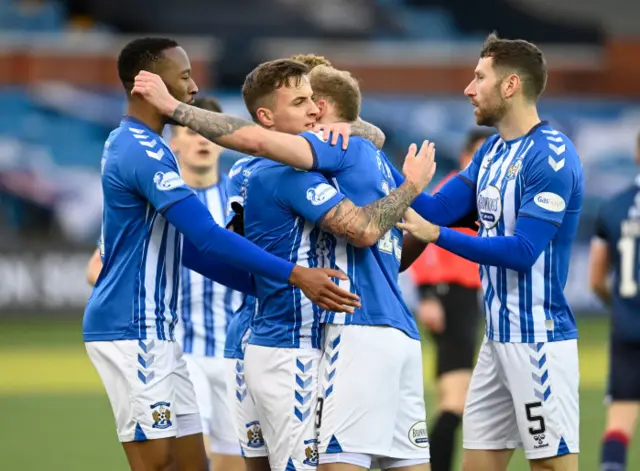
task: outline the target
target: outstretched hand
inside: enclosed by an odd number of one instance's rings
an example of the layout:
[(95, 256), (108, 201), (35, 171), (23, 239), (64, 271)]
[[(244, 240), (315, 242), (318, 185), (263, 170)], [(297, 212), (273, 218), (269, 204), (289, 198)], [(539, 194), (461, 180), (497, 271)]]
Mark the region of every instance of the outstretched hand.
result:
[(435, 146), (433, 142), (425, 140), (418, 151), (416, 144), (411, 144), (405, 158), (403, 168), (403, 172), (407, 180), (413, 183), (419, 191), (423, 191), (426, 186), (430, 183), (436, 170), (435, 155)]

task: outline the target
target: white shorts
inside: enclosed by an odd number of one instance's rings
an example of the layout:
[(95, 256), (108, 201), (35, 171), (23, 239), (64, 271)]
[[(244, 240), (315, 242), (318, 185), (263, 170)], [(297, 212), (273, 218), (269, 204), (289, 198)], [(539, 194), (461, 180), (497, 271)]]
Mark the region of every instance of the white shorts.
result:
[[(336, 462), (335, 455), (367, 455), (368, 459), (375, 456), (388, 467), (396, 467), (389, 461), (400, 460), (414, 464), (427, 463), (430, 457), (425, 410), (421, 342), (392, 327), (329, 324), (325, 328), (325, 339), (324, 354), (320, 364), (320, 397), (318, 409), (318, 427), (320, 463)], [(349, 460), (350, 464), (363, 465)]]
[(267, 457), (267, 452), (263, 435), (253, 397), (249, 394), (244, 377), (244, 360), (238, 359), (224, 359), (225, 363), (225, 373), (227, 388), (227, 403), (230, 411), (236, 438), (240, 445), (243, 456), (248, 458)]
[(267, 448), (270, 465), (273, 471), (283, 471), (294, 468), (298, 471), (315, 470), (318, 464), (317, 439), (315, 425), (315, 414), (317, 402), (317, 377), (318, 367), (322, 352), (318, 349), (295, 349), (263, 347), (254, 345), (247, 345), (245, 353), (245, 376), (250, 395), (253, 397)]
[[(176, 342), (155, 340), (123, 340), (119, 341), (107, 341), (85, 342), (86, 350), (104, 385), (114, 413), (119, 440), (123, 442), (140, 441), (190, 435), (202, 432), (199, 417), (194, 427), (192, 418), (199, 413), (194, 391), (180, 345)], [(184, 425), (181, 429), (181, 416)], [(183, 428), (188, 423), (189, 429)]]
[(494, 342), (485, 338), (480, 350), (477, 364), (474, 369), (467, 397), (463, 418), (463, 448), (468, 449), (491, 450), (523, 448), (527, 459), (549, 458), (579, 451), (579, 374), (577, 340), (571, 340), (532, 344)]
[(227, 403), (227, 390), (225, 378), (225, 365), (224, 358), (197, 356), (186, 354), (185, 358), (191, 380), (193, 384), (202, 422), (203, 433), (209, 436), (211, 452), (224, 455), (241, 455), (240, 447), (235, 432), (235, 427)]

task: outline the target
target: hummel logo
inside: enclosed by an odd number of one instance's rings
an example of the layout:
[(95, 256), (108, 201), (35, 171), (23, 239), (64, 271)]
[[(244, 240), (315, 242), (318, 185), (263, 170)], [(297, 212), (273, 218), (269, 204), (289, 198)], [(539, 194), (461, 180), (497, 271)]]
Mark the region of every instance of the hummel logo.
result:
[(551, 156), (548, 157), (548, 162), (552, 169), (556, 172), (557, 172), (563, 168), (565, 164), (565, 158), (560, 159), (562, 160), (557, 161)]

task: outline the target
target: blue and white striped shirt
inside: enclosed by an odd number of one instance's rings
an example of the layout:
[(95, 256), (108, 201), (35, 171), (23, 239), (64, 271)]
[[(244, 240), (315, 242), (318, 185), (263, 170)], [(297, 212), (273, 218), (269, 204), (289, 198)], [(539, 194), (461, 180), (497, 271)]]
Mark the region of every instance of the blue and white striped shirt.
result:
[[(176, 338), (182, 346), (185, 353), (211, 357), (223, 357), (228, 324), (242, 302), (241, 294), (223, 285), (216, 283), (189, 269), (182, 267), (182, 273), (178, 304), (180, 315), (180, 321), (176, 327)], [(200, 200), (210, 211), (214, 219), (219, 225), (224, 226), (227, 203), (226, 183), (227, 177), (223, 176), (217, 184), (205, 189), (193, 189)]]
[(583, 179), (582, 166), (574, 146), (568, 137), (543, 122), (523, 137), (506, 142), (496, 135), (487, 140), (460, 176), (476, 189), (477, 207), (481, 224), (479, 237), (514, 236), (517, 217), (532, 217), (558, 225), (558, 231), (531, 268), (522, 272), (495, 266), (481, 265), (480, 271), (484, 293), (487, 338), (495, 341), (533, 343), (577, 338), (577, 330), (574, 316), (563, 292), (568, 274), (571, 246), (577, 230), (583, 194)]
[(105, 143), (102, 159), (102, 185), (104, 197), (101, 241), (100, 245), (103, 267), (87, 305), (83, 322), (83, 336), (85, 341), (102, 341), (144, 339), (175, 340), (174, 329), (179, 316), (177, 311), (180, 279), (182, 237), (164, 218), (161, 213), (171, 205), (194, 194), (182, 180), (176, 159), (162, 137), (134, 118), (126, 116)]

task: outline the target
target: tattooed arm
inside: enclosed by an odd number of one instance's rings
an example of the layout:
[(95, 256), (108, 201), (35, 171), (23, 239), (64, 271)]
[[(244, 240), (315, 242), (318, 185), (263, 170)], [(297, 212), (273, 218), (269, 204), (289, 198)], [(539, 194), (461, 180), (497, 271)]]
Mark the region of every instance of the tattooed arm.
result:
[(251, 155), (264, 157), (291, 166), (306, 170), (313, 168), (314, 164), (314, 155), (308, 141), (303, 137), (267, 130), (249, 121), (229, 115), (208, 111), (188, 105), (180, 102), (171, 115), (171, 118), (178, 123), (195, 131), (210, 140), (224, 147)]
[(386, 137), (383, 131), (374, 125), (365, 121), (360, 118), (351, 124), (351, 133), (352, 135), (361, 137), (372, 142), (378, 149), (382, 149), (386, 139)]
[(406, 181), (400, 187), (391, 191), (389, 195), (373, 202), (363, 207), (358, 207), (351, 201), (345, 198), (325, 215), (320, 223), (321, 228), (336, 235), (344, 237), (353, 245), (357, 247), (365, 247), (373, 245), (381, 238), (400, 220), (415, 198), (420, 194), (420, 190), (411, 181)]
[(308, 142), (301, 137), (267, 130), (250, 121), (225, 114), (207, 111), (179, 102), (169, 93), (165, 84), (158, 75), (142, 70), (135, 78), (132, 94), (141, 97), (161, 113), (171, 118), (176, 122), (195, 131), (220, 145), (246, 154), (262, 156), (282, 163), (303, 169), (312, 169), (314, 164), (314, 155)]

